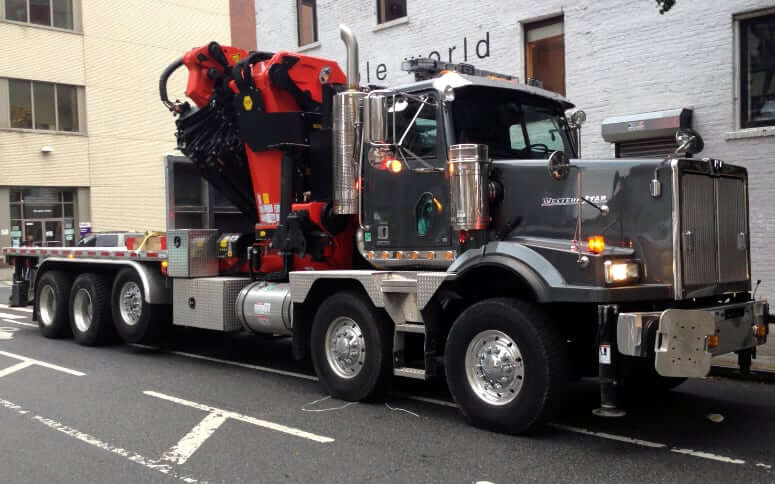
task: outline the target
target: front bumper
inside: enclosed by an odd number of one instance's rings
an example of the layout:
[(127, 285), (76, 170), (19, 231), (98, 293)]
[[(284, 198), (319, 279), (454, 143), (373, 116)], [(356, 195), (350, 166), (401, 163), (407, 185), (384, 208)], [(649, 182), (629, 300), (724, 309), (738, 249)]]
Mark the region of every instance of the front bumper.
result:
[(659, 312), (620, 313), (617, 322), (617, 344), (619, 353), (630, 356), (647, 357), (654, 355), (656, 371), (662, 376), (673, 377), (704, 377), (710, 372), (712, 356), (749, 349), (767, 342), (769, 304), (765, 301), (750, 301), (746, 302), (691, 310), (669, 309)]

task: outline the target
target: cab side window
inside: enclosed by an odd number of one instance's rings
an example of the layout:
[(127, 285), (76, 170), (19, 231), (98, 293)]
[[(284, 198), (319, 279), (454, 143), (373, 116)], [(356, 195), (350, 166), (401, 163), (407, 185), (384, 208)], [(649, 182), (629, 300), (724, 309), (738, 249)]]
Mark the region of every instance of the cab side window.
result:
[[(395, 112), (396, 118), (396, 143), (407, 129), (411, 125), (402, 145), (403, 153), (410, 167), (438, 167), (442, 165), (442, 161), (438, 155), (438, 134), (437, 107), (414, 100), (396, 102)], [(420, 111), (413, 124), (412, 120), (420, 109)]]

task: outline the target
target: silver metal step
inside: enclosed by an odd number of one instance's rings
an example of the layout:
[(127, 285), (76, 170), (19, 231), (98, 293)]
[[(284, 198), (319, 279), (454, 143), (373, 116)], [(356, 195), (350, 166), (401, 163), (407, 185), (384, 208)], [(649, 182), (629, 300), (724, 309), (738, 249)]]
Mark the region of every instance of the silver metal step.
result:
[(426, 374), (425, 370), (417, 368), (403, 367), (399, 367), (394, 369), (394, 375), (416, 379), (425, 380), (426, 378)]
[(381, 288), (384, 293), (417, 293), (417, 281), (416, 279), (399, 276), (394, 275), (381, 281)]
[(410, 324), (407, 323), (403, 324), (395, 324), (395, 332), (413, 333), (420, 334), (425, 334), (425, 325), (419, 324)]

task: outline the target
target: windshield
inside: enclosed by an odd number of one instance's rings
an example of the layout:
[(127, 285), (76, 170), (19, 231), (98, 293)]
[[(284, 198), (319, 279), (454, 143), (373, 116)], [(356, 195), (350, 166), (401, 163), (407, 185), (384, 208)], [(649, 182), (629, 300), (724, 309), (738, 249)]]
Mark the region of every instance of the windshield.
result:
[(550, 101), (526, 94), (507, 90), (479, 87), (470, 87), (456, 92), (453, 111), (454, 115), (455, 138), (457, 143), (475, 143), (488, 145), (490, 157), (494, 159), (546, 159), (552, 151), (563, 151), (571, 158), (575, 157), (562, 107)]

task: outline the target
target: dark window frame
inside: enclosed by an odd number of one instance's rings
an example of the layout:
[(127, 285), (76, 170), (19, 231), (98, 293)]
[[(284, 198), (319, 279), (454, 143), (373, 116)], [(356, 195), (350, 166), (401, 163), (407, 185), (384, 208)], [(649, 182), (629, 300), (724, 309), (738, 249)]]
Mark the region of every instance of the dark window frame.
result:
[[(740, 94), (739, 104), (740, 112), (740, 128), (745, 129), (771, 126), (775, 126), (775, 119), (756, 121), (749, 120), (750, 116), (749, 107), (749, 86), (750, 80), (748, 72), (748, 28), (752, 23), (764, 20), (769, 20), (775, 25), (775, 13), (770, 13), (739, 20), (739, 29), (740, 49), (738, 53), (740, 57), (739, 70)], [(771, 82), (775, 82), (774, 77)]]
[[(43, 81), (39, 81), (26, 79), (6, 78), (7, 81), (13, 81), (25, 83), (29, 86), (32, 118), (31, 116), (31, 128), (13, 126), (11, 123), (11, 103), (10, 94), (8, 99), (9, 121), (8, 128), (31, 131), (64, 133), (73, 134), (85, 134), (81, 129), (83, 112), (82, 114), (80, 107), (80, 92), (81, 86)], [(53, 86), (54, 91), (53, 104), (55, 123), (55, 129), (42, 129), (36, 128), (36, 111), (35, 84)], [(62, 113), (59, 92), (60, 88), (73, 88), (75, 93), (73, 109), (75, 113), (75, 122), (73, 130), (67, 130), (61, 129), (62, 123), (60, 116)]]
[(26, 6), (25, 19), (21, 20), (8, 17), (8, 6), (4, 5), (4, 11), (0, 12), (3, 20), (10, 22), (18, 23), (32, 26), (55, 29), (72, 32), (76, 32), (78, 23), (76, 20), (76, 15), (77, 11), (75, 3), (76, 0), (64, 0), (69, 2), (69, 26), (61, 26), (55, 25), (56, 20), (54, 4), (56, 0), (46, 0), (49, 9), (48, 18), (48, 23), (33, 22), (31, 18), (31, 9), (30, 0), (23, 0)]
[[(565, 45), (565, 21), (564, 14), (560, 14), (540, 20), (525, 22), (522, 27), (523, 33), (523, 40), (522, 53), (524, 60), (523, 72), (526, 80), (530, 77), (528, 74), (528, 48), (529, 44), (528, 39), (528, 33), (532, 30), (534, 30), (551, 25), (558, 24), (562, 24), (562, 29), (563, 45)], [(567, 51), (562, 59), (563, 63), (563, 92), (559, 93), (564, 96), (567, 91), (567, 61), (566, 63)]]
[[(408, 17), (407, 0), (377, 0), (377, 24), (379, 25), (397, 20)], [(403, 2), (403, 15), (393, 18), (388, 18), (387, 11), (387, 7), (385, 7), (383, 16), (383, 10), (382, 6), (389, 1)]]
[[(318, 25), (317, 4), (316, 0), (296, 0), (297, 14), (297, 38), (299, 47), (301, 47), (319, 42), (318, 29)], [(302, 16), (301, 14), (303, 5), (310, 6), (312, 7), (312, 18), (313, 38), (312, 42), (302, 43)]]

